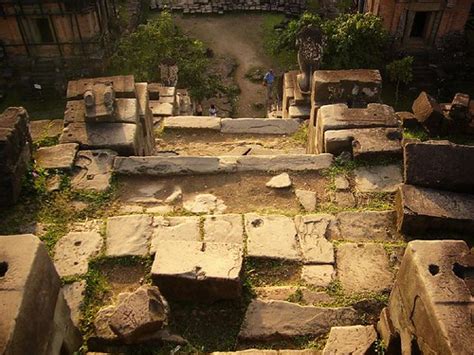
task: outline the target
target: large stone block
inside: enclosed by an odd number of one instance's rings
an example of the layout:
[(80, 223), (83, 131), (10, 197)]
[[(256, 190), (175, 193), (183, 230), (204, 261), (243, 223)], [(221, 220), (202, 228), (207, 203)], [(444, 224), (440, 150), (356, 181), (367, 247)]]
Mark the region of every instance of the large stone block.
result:
[(309, 141), (308, 144), (314, 144), (316, 148), (316, 152), (321, 153), (325, 152), (325, 135), (327, 131), (372, 128), (380, 127), (385, 128), (398, 128), (399, 124), (398, 120), (392, 107), (381, 104), (370, 104), (365, 108), (350, 108), (345, 104), (333, 104), (324, 106), (318, 109), (316, 124), (315, 141)]
[(340, 308), (331, 308), (308, 306), (301, 306), (297, 304), (281, 301), (265, 301), (256, 299), (252, 301), (248, 307), (246, 314), (239, 333), (239, 339), (242, 341), (265, 341), (279, 339), (286, 339), (290, 337), (305, 336), (310, 336), (317, 337), (326, 334), (332, 326), (340, 326), (357, 324), (358, 320), (357, 312), (352, 308), (348, 307)]
[[(61, 282), (46, 249), (39, 239), (32, 235), (16, 235), (12, 236), (0, 236), (0, 352), (7, 354), (59, 354), (59, 350), (51, 351), (59, 341), (67, 353), (75, 352), (80, 345), (80, 337), (77, 333), (69, 331), (74, 328), (67, 307), (57, 310), (57, 306), (64, 302), (63, 296), (60, 292)], [(62, 329), (58, 329), (57, 323), (62, 323)]]
[(57, 138), (62, 132), (64, 124), (64, 119), (55, 119), (53, 120), (39, 120), (31, 121), (29, 124), (30, 133), (33, 141), (39, 141), (43, 139), (52, 138)]
[(188, 300), (208, 302), (224, 299), (236, 299), (241, 297), (241, 273), (243, 261), (243, 246), (236, 244), (215, 243), (195, 241), (181, 241), (161, 240), (156, 245), (156, 253), (152, 268), (152, 279), (154, 284), (158, 285), (167, 299), (178, 300)]
[(397, 224), (398, 230), (403, 233), (415, 235), (422, 234), (429, 232), (452, 231), (464, 233), (469, 233), (474, 232), (474, 195), (431, 189), (409, 185), (402, 185), (399, 189), (396, 196)]
[[(138, 123), (138, 103), (136, 98), (126, 98), (122, 99), (115, 99), (114, 113), (110, 116), (103, 117), (96, 120), (99, 122), (134, 123), (134, 124)], [(66, 108), (64, 115), (64, 122), (66, 125), (71, 123), (90, 122), (91, 120), (86, 117), (86, 108), (83, 100), (76, 100), (72, 101), (67, 101)]]
[(242, 216), (238, 214), (225, 214), (221, 215), (213, 215), (205, 216), (203, 226), (204, 240), (209, 242), (232, 243), (243, 245), (244, 241), (244, 232)]
[(100, 191), (105, 191), (109, 188), (112, 175), (112, 169), (114, 160), (117, 155), (117, 153), (111, 150), (104, 149), (100, 150), (87, 150), (79, 151), (76, 156), (76, 160), (71, 179), (71, 186), (75, 189), (82, 189)]
[[(474, 256), (465, 242), (457, 240), (441, 240), (439, 241), (413, 241), (408, 244), (398, 274), (394, 287), (390, 296), (388, 309), (390, 326), (399, 335), (394, 337), (400, 339), (402, 352), (408, 354), (418, 351), (424, 354), (474, 354), (474, 329), (472, 321), (472, 299), (474, 291), (472, 271), (474, 267)], [(393, 344), (388, 343), (389, 350)]]
[(381, 192), (395, 192), (402, 182), (403, 180), (400, 165), (381, 165), (379, 166), (365, 166), (355, 169), (355, 187), (357, 191), (362, 193)]
[(414, 114), (416, 118), (423, 126), (427, 130), (430, 135), (438, 135), (442, 133), (443, 127), (443, 122), (446, 121), (440, 106), (433, 97), (432, 97), (425, 92), (421, 92), (417, 99), (413, 102), (412, 109)]
[(173, 241), (198, 241), (201, 239), (200, 226), (200, 219), (196, 216), (183, 216), (169, 217), (155, 216), (153, 219), (153, 229), (151, 241), (150, 253), (155, 254), (160, 241), (168, 240)]
[(295, 224), (297, 229), (298, 237), (304, 262), (310, 264), (319, 264), (334, 263), (334, 248), (332, 243), (327, 240), (331, 228), (335, 221), (334, 216), (325, 214), (315, 214), (313, 215), (299, 215), (295, 217)]
[(356, 325), (355, 326), (337, 327), (332, 327), (322, 355), (345, 354), (366, 354), (370, 353), (374, 344), (377, 339), (377, 334), (374, 327), (372, 325), (368, 326)]
[(138, 133), (138, 126), (134, 124), (124, 123), (97, 123), (93, 124), (81, 123), (73, 123), (65, 127), (60, 138), (60, 143), (78, 143), (81, 149), (110, 149), (115, 151), (120, 155), (140, 155), (139, 145), (138, 142), (141, 138)]
[(397, 128), (371, 128), (367, 129), (347, 129), (331, 131), (326, 131), (324, 135), (324, 151), (337, 156), (345, 151), (351, 153), (354, 159), (390, 158), (395, 157), (401, 157), (402, 153), (401, 141), (402, 137), (401, 129)]
[(85, 92), (92, 89), (95, 84), (111, 84), (115, 92), (115, 96), (118, 98), (133, 98), (136, 96), (135, 91), (135, 81), (133, 75), (124, 75), (122, 76), (117, 76), (93, 78), (89, 78), (72, 81), (69, 81), (66, 95), (68, 100), (82, 100)]
[(300, 124), (299, 120), (293, 119), (275, 119), (253, 118), (240, 118), (234, 119), (226, 118), (221, 120), (221, 129), (222, 133), (247, 134), (273, 134), (278, 135), (295, 133), (298, 129)]
[(380, 102), (380, 97), (382, 89), (382, 79), (379, 70), (370, 70), (358, 69), (356, 70), (318, 70), (314, 72), (312, 82), (312, 96), (311, 100), (313, 104), (320, 106), (327, 104), (338, 103), (351, 103), (355, 107), (363, 107), (368, 103), (375, 103)]
[(106, 241), (106, 256), (129, 256), (131, 255), (146, 256), (149, 252), (149, 247), (152, 230), (152, 217), (147, 215), (129, 215), (127, 216), (122, 216), (110, 217), (107, 222)]
[(237, 171), (316, 171), (326, 169), (330, 167), (333, 161), (333, 154), (320, 154), (316, 155), (304, 154), (284, 154), (282, 155), (240, 156), (233, 159), (226, 157), (221, 157), (221, 165), (226, 166), (234, 164)]
[(447, 141), (431, 141), (427, 142), (411, 142), (404, 145), (404, 158), (405, 166), (404, 170), (405, 180), (407, 184), (452, 191), (474, 193), (474, 159), (474, 147), (470, 146), (453, 144)]

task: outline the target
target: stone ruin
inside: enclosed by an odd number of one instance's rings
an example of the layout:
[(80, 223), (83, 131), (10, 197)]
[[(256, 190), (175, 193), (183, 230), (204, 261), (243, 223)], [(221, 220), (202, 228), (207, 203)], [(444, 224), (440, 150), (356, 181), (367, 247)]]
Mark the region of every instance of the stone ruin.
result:
[(377, 327), (389, 354), (474, 354), (474, 345), (473, 338), (474, 334), (472, 301), (474, 294), (474, 255), (465, 242), (460, 240), (440, 240), (438, 241), (413, 241), (408, 244), (394, 285), (389, 300), (388, 307), (384, 308)]
[(39, 239), (32, 235), (14, 235), (10, 236), (0, 236), (0, 352), (4, 354), (71, 354), (78, 350), (82, 343), (82, 339), (78, 330), (71, 321), (70, 310), (65, 300), (61, 287), (61, 282), (53, 264), (44, 246)]
[(278, 0), (152, 0), (150, 6), (151, 10), (162, 10), (169, 9), (175, 11), (181, 11), (185, 14), (199, 14), (197, 13), (208, 14), (215, 13), (222, 14), (228, 11), (243, 11), (247, 10), (256, 11), (276, 11), (283, 12), (289, 15), (296, 15), (302, 13), (306, 8), (306, 0), (292, 0), (288, 1)]
[(24, 108), (18, 107), (10, 107), (0, 115), (0, 208), (17, 203), (21, 190), (22, 180), (30, 165), (32, 149), (32, 142), (29, 130), (29, 122), (28, 114)]

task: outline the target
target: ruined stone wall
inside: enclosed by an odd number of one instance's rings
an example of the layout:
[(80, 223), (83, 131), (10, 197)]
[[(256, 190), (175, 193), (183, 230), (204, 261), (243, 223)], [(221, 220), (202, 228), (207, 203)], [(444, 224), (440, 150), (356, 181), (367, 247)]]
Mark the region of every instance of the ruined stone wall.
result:
[(298, 14), (306, 9), (306, 0), (292, 0), (288, 1), (276, 0), (152, 0), (150, 5), (152, 9), (162, 9), (181, 10), (185, 13), (222, 13), (226, 11), (252, 10), (257, 11), (278, 11), (290, 14)]
[(472, 0), (457, 0), (453, 8), (447, 8), (441, 21), (440, 26), (438, 32), (438, 37), (441, 37), (451, 32), (459, 31), (463, 31), (467, 20), (469, 16)]

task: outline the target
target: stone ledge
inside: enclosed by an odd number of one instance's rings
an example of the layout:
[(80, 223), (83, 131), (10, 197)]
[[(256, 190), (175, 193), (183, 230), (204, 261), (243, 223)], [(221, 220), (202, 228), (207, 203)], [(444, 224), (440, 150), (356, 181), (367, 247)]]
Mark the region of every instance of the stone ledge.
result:
[(250, 134), (273, 134), (277, 135), (286, 134), (293, 134), (299, 129), (300, 121), (296, 119), (277, 119), (255, 118), (239, 118), (235, 119), (225, 118), (221, 120), (222, 127), (220, 132), (225, 133), (241, 134), (245, 133)]
[(209, 116), (173, 116), (171, 117), (165, 117), (164, 122), (164, 129), (203, 129), (214, 130), (221, 131), (221, 118)]
[(138, 174), (163, 176), (172, 175), (203, 174), (227, 173), (236, 172), (259, 171), (316, 171), (326, 169), (330, 167), (333, 161), (333, 155), (327, 154), (312, 155), (300, 154), (249, 156), (219, 156), (213, 157), (209, 156), (195, 157), (191, 156), (187, 157), (182, 156), (164, 157), (159, 156), (139, 157), (116, 157), (114, 164), (114, 172), (119, 174), (140, 175)]

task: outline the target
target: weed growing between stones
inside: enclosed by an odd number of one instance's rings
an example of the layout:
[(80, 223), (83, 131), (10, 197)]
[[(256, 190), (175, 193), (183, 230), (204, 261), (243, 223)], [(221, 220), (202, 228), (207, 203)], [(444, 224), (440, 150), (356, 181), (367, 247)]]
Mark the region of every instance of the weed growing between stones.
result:
[(299, 144), (304, 144), (304, 146), (307, 142), (308, 136), (308, 128), (307, 124), (302, 124), (298, 130), (291, 136), (292, 140)]
[(252, 288), (255, 287), (269, 286), (290, 285), (298, 285), (300, 281), (301, 269), (301, 264), (297, 262), (285, 261), (286, 260), (269, 259), (247, 258), (246, 257), (244, 266), (247, 279)]
[(53, 146), (59, 144), (59, 136), (54, 136), (56, 137), (43, 137), (38, 140), (35, 141), (33, 145), (34, 149), (37, 149), (41, 147), (46, 147)]

